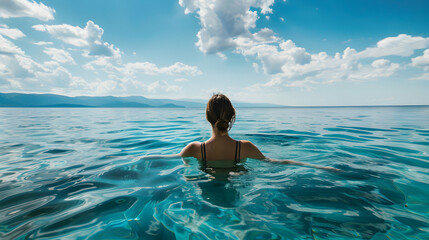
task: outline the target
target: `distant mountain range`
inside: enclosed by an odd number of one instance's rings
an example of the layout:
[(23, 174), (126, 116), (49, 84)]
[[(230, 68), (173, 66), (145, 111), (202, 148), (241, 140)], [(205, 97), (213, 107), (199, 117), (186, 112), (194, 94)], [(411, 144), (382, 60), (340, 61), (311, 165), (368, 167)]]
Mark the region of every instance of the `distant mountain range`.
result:
[[(152, 99), (141, 96), (118, 97), (108, 96), (99, 96), (95, 97), (85, 96), (70, 97), (61, 95), (51, 94), (34, 94), (12, 93), (0, 93), (0, 107), (94, 107), (98, 108), (102, 107), (111, 108), (172, 108), (182, 108), (205, 107), (207, 100), (191, 99), (176, 100), (170, 99)], [(234, 102), (234, 107), (284, 107), (279, 105), (260, 103), (254, 103)]]

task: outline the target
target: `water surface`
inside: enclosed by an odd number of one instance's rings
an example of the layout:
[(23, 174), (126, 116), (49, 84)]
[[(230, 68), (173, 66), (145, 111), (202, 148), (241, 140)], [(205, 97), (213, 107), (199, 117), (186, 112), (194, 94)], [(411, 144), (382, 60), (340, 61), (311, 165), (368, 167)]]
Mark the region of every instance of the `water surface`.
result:
[(429, 239), (429, 169), (429, 107), (360, 107), (356, 108), (320, 108), (238, 109), (237, 121), (230, 134), (233, 138), (250, 140), (260, 148), (265, 155), (279, 159), (290, 159), (343, 169), (343, 173), (333, 173), (317, 169), (267, 163), (249, 159), (244, 166), (246, 170), (238, 173), (211, 176), (200, 170), (196, 159), (190, 159), (189, 167), (184, 165), (182, 159), (139, 161), (134, 157), (156, 154), (175, 154), (190, 142), (207, 140), (211, 133), (210, 126), (205, 120), (204, 109), (132, 109), (26, 108), (0, 108), (0, 238), (7, 239), (268, 239)]

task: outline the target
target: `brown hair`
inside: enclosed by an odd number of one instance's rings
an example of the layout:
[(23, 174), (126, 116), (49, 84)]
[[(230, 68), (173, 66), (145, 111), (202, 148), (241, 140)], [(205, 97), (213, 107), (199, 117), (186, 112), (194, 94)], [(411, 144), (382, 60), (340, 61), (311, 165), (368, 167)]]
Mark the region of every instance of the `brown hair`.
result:
[(218, 93), (214, 94), (208, 102), (206, 110), (206, 119), (210, 122), (212, 126), (217, 128), (220, 132), (225, 132), (230, 130), (235, 121), (235, 110), (232, 104), (228, 98), (222, 94)]

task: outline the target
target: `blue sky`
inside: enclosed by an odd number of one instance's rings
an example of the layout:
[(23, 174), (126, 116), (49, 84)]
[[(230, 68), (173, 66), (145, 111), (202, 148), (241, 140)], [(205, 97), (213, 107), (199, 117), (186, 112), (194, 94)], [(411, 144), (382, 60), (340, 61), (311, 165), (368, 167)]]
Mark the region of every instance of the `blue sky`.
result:
[(21, 0), (1, 0), (0, 5), (0, 92), (57, 93), (71, 96), (82, 95), (109, 95), (120, 96), (139, 95), (155, 98), (189, 98), (208, 99), (213, 92), (221, 91), (237, 101), (274, 103), (286, 105), (373, 105), (396, 104), (429, 104), (429, 13), (429, 2), (421, 0), (397, 1), (381, 1), (367, 0), (355, 1), (333, 0), (324, 1), (298, 0), (277, 1), (269, 0), (167, 0), (161, 1), (121, 0), (47, 0), (43, 1)]

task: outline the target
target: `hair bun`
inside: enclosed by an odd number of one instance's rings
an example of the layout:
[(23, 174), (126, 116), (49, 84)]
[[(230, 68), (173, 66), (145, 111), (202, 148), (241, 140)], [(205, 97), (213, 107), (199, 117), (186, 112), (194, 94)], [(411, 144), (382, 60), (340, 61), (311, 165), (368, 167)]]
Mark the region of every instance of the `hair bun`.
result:
[(227, 120), (223, 119), (218, 119), (215, 124), (215, 127), (222, 132), (227, 131), (227, 130), (229, 126), (229, 122)]

